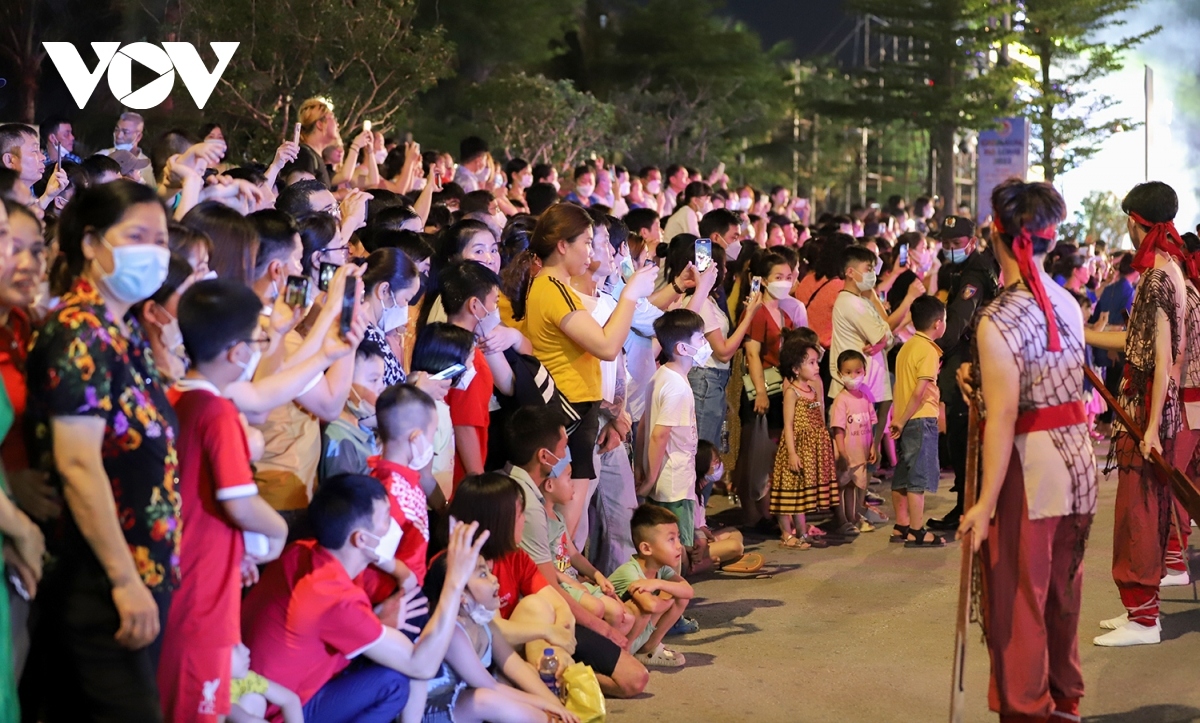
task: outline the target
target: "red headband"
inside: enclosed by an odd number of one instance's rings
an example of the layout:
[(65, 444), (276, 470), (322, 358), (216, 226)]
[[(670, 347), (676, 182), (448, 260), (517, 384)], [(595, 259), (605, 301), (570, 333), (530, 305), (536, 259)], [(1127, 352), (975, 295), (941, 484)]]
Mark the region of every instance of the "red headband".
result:
[(1184, 270), (1187, 276), (1195, 285), (1200, 286), (1200, 251), (1186, 254), (1183, 262)]
[[(1043, 285), (1040, 273), (1034, 262), (1032, 236), (1053, 240), (1056, 235), (1056, 226), (1052, 225), (1035, 233), (1024, 228), (1020, 229), (1018, 234), (1012, 237), (1012, 250), (1018, 264), (1021, 276), (1046, 318), (1048, 337), (1047, 350), (1053, 352), (1061, 352), (1061, 343), (1053, 306)], [(993, 230), (1000, 234), (1008, 234), (998, 217), (993, 222)]]
[(1153, 266), (1155, 251), (1161, 251), (1169, 255), (1183, 266), (1186, 256), (1183, 242), (1173, 222), (1151, 223), (1135, 212), (1130, 212), (1129, 217), (1136, 223), (1149, 229), (1137, 251), (1133, 261), (1134, 268), (1140, 272), (1145, 272)]

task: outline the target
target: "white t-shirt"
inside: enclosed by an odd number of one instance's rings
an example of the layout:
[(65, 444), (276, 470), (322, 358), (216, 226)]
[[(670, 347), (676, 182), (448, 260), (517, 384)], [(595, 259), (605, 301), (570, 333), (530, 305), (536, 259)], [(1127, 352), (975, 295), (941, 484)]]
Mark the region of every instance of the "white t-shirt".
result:
[(672, 428), (666, 446), (666, 462), (650, 495), (651, 499), (664, 502), (673, 502), (688, 499), (695, 485), (695, 459), (698, 438), (696, 422), (694, 394), (686, 378), (666, 366), (660, 366), (651, 380), (648, 404), (650, 408), (648, 432), (652, 433), (654, 428), (660, 425)]
[(453, 429), (449, 406), (444, 401), (437, 401), (435, 404), (437, 416), (437, 431), (433, 440), (435, 454), (432, 468), (432, 472), (436, 475), (442, 473), (453, 473), (454, 469), (456, 450)]
[(683, 206), (669, 217), (663, 231), (663, 240), (668, 243), (677, 235), (683, 233), (688, 233), (699, 237), (698, 218), (697, 212), (689, 206)]
[(837, 367), (837, 359), (844, 350), (852, 349), (862, 352), (864, 348), (886, 338), (887, 344), (879, 352), (868, 357), (862, 387), (874, 402), (891, 401), (892, 397), (891, 380), (887, 365), (886, 352), (893, 342), (893, 336), (887, 321), (881, 317), (875, 307), (869, 300), (847, 291), (843, 291), (838, 294), (833, 307), (831, 346), (827, 357), (832, 378), (828, 394), (829, 398), (835, 398), (842, 390)]
[[(664, 312), (645, 299), (639, 299), (635, 308), (630, 332), (624, 345), (626, 354), (627, 380), (627, 409), (634, 420), (640, 419), (645, 411), (647, 384), (655, 370), (654, 337), (653, 324)], [(611, 295), (618, 299), (625, 282), (621, 282)]]

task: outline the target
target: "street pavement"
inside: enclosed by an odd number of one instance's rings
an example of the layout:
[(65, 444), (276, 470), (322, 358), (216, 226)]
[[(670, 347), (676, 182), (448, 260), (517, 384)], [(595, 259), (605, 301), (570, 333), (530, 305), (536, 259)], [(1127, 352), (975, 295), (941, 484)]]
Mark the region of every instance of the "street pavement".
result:
[[(888, 543), (889, 524), (847, 545), (806, 551), (782, 550), (774, 538), (748, 537), (749, 547), (764, 553), (768, 566), (756, 577), (717, 574), (694, 581), (697, 595), (687, 614), (699, 620), (701, 631), (693, 635), (667, 638), (667, 645), (687, 655), (686, 668), (653, 671), (646, 694), (632, 701), (608, 701), (609, 721), (819, 723), (827, 721), (936, 722), (948, 720), (960, 553), (958, 542), (943, 549), (910, 549)], [(1099, 620), (1123, 613), (1110, 573), (1115, 474), (1102, 479), (1097, 513), (1085, 558), (1080, 650), (1087, 690), (1081, 709), (1088, 723), (1177, 723), (1200, 720), (1200, 597), (1193, 586), (1164, 589), (1162, 644), (1120, 649), (1093, 647)], [(977, 625), (973, 627), (967, 659), (967, 721), (995, 721), (987, 709), (988, 655)], [(954, 505), (948, 477), (943, 477), (940, 494), (929, 496), (930, 513), (937, 517)], [(709, 507), (716, 512), (729, 507), (726, 498), (716, 497)], [(735, 523), (737, 510), (713, 516)], [(1200, 572), (1200, 561), (1193, 561), (1193, 578)]]

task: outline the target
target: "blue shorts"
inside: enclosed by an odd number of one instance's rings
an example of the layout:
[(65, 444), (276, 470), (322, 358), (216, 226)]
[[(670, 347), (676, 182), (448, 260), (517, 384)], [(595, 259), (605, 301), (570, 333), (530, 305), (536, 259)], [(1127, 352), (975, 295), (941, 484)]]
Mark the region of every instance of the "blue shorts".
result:
[(898, 453), (899, 459), (892, 478), (892, 491), (910, 491), (916, 493), (937, 492), (940, 475), (940, 466), (938, 454), (938, 419), (934, 417), (923, 417), (909, 420), (904, 427), (900, 436)]

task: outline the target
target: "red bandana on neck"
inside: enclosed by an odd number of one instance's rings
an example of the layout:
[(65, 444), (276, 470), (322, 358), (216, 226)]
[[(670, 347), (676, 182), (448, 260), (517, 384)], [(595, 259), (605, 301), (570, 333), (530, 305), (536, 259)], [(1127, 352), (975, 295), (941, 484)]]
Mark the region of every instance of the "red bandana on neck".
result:
[[(1056, 225), (1034, 232), (1021, 228), (1012, 238), (1012, 250), (1019, 267), (1022, 280), (1025, 282), (1046, 319), (1048, 335), (1047, 351), (1061, 352), (1061, 343), (1053, 306), (1043, 285), (1041, 276), (1033, 258), (1033, 236), (1053, 240), (1056, 235)], [(1000, 234), (1010, 234), (1003, 227), (1000, 221), (997, 217), (993, 222), (993, 230)]]
[(1183, 266), (1186, 256), (1183, 242), (1173, 222), (1151, 223), (1135, 212), (1130, 212), (1129, 217), (1136, 223), (1149, 229), (1137, 251), (1133, 261), (1134, 268), (1141, 273), (1153, 267), (1155, 251), (1161, 251), (1169, 255)]

